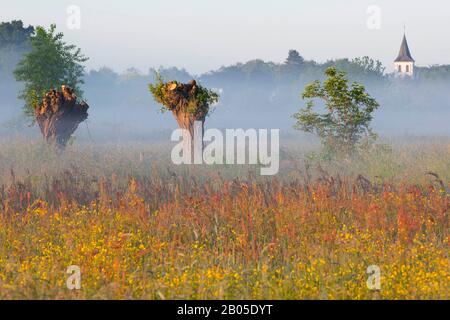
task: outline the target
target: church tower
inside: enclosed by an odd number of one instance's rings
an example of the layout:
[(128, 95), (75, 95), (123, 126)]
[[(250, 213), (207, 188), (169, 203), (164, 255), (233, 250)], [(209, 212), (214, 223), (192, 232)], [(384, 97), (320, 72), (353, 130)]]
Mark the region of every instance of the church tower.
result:
[(414, 73), (415, 61), (412, 57), (408, 44), (406, 37), (406, 33), (404, 35), (398, 56), (394, 62), (395, 70), (395, 74), (400, 77), (414, 77)]

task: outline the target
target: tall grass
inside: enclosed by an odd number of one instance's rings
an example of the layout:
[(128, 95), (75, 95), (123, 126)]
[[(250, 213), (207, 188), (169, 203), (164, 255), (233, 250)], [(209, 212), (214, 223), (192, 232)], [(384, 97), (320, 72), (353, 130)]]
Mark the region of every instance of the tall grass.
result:
[[(275, 177), (260, 177), (258, 168), (245, 166), (211, 167), (197, 166), (177, 167), (170, 164), (170, 146), (151, 144), (97, 146), (93, 145), (73, 146), (60, 155), (42, 144), (24, 141), (0, 144), (0, 298), (67, 299), (117, 298), (122, 299), (348, 299), (448, 299), (450, 282), (448, 248), (450, 243), (448, 217), (450, 210), (450, 144), (444, 140), (394, 143), (391, 151), (374, 150), (361, 158), (337, 162), (308, 160), (309, 147), (290, 144), (283, 146), (281, 173)], [(66, 286), (67, 267), (78, 264), (82, 271), (82, 290), (69, 291)], [(382, 269), (381, 290), (372, 291), (367, 288), (367, 267), (377, 265)]]

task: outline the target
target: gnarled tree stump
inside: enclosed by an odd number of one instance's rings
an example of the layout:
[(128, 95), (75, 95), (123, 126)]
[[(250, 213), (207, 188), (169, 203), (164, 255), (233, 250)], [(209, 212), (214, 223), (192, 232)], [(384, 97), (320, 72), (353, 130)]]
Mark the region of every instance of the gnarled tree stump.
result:
[(202, 123), (202, 130), (209, 110), (209, 106), (197, 106), (196, 96), (198, 88), (197, 84), (195, 80), (191, 80), (188, 84), (181, 84), (173, 82), (167, 84), (167, 94), (166, 98), (170, 106), (169, 108), (173, 114), (180, 128), (188, 131), (193, 140), (194, 135), (194, 126), (197, 121)]
[[(157, 84), (149, 84), (149, 89), (157, 102), (163, 105), (162, 111), (168, 110), (172, 112), (180, 128), (183, 129), (183, 150), (191, 150), (192, 157), (192, 151), (199, 150), (203, 151), (203, 135), (205, 120), (209, 113), (212, 105), (218, 102), (219, 98), (218, 94), (200, 85), (194, 80), (184, 84), (176, 81), (164, 82), (159, 74), (157, 74)], [(196, 127), (195, 122), (200, 122), (201, 126), (197, 135), (195, 135)]]
[(89, 106), (83, 101), (79, 103), (77, 97), (71, 88), (63, 85), (60, 92), (52, 90), (47, 93), (43, 99), (42, 104), (35, 109), (35, 119), (39, 126), (44, 139), (49, 143), (53, 144), (62, 149), (67, 145), (67, 143), (71, 136), (82, 122), (88, 118), (88, 110)]

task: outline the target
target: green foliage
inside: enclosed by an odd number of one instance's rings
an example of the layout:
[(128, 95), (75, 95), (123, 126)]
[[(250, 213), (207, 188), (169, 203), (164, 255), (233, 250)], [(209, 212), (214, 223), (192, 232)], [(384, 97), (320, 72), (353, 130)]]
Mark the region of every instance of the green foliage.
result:
[(0, 23), (0, 83), (5, 92), (2, 93), (2, 98), (4, 98), (8, 91), (10, 92), (14, 90), (13, 71), (16, 68), (17, 64), (21, 59), (24, 53), (28, 52), (31, 48), (30, 39), (34, 32), (34, 28), (31, 26), (25, 28), (22, 21), (11, 21), (13, 22)]
[[(380, 106), (365, 90), (364, 86), (355, 82), (349, 85), (345, 72), (339, 71), (335, 67), (330, 67), (324, 72), (327, 77), (322, 86), (319, 80), (307, 85), (303, 94), (303, 99), (309, 99), (305, 108), (296, 113), (294, 117), (297, 121), (295, 128), (310, 133), (316, 134), (321, 140), (326, 154), (336, 155), (339, 154), (348, 155), (353, 153), (358, 145), (368, 144), (376, 138), (370, 127), (370, 124), (373, 118), (372, 114)], [(314, 103), (313, 99), (318, 99), (324, 100), (326, 112), (322, 114), (314, 111)]]
[(34, 28), (31, 26), (24, 28), (22, 20), (15, 20), (11, 22), (4, 22), (0, 24), (0, 49), (8, 47), (22, 48), (23, 47), (28, 46), (30, 38), (34, 32)]
[(285, 63), (286, 65), (301, 66), (304, 62), (304, 58), (300, 55), (298, 51), (294, 50), (290, 50), (288, 54), (288, 57)]
[(376, 75), (381, 77), (384, 75), (385, 69), (381, 61), (377, 60), (375, 60), (367, 56), (365, 56), (361, 58), (356, 58), (352, 60), (352, 63), (356, 65), (358, 67), (366, 74), (371, 74)]
[(31, 37), (31, 51), (24, 56), (14, 73), (17, 80), (25, 82), (25, 87), (20, 96), (25, 102), (25, 113), (31, 115), (36, 107), (40, 102), (47, 91), (53, 88), (59, 88), (62, 84), (67, 85), (74, 89), (78, 96), (82, 96), (82, 92), (78, 86), (83, 83), (82, 78), (84, 74), (84, 66), (80, 64), (88, 60), (85, 56), (81, 54), (81, 50), (73, 45), (69, 45), (64, 42), (62, 33), (56, 33), (56, 26), (52, 25), (47, 31), (42, 27), (37, 27), (35, 35)]
[[(167, 92), (166, 84), (163, 79), (160, 73), (156, 72), (155, 73), (156, 82), (153, 84), (154, 83), (149, 84), (149, 90), (152, 94), (156, 102), (162, 105), (161, 109), (159, 110), (163, 113), (167, 111), (167, 110), (171, 110), (171, 107), (166, 105), (170, 103), (166, 99), (168, 90)], [(178, 83), (175, 80), (174, 83)]]
[(182, 83), (186, 83), (194, 77), (188, 72), (184, 69), (179, 69), (176, 67), (160, 67), (157, 69), (151, 68), (149, 71), (149, 75), (153, 76), (153, 80), (151, 81), (156, 81), (156, 79), (158, 75), (164, 79), (172, 79)]
[(424, 67), (418, 67), (416, 66), (415, 70), (416, 74), (416, 78), (420, 80), (434, 80), (443, 81), (441, 80), (449, 81), (450, 79), (450, 65), (432, 65), (434, 66)]
[(322, 66), (322, 70), (325, 70), (330, 67), (334, 67), (339, 70), (344, 71), (350, 77), (355, 81), (361, 82), (366, 84), (370, 84), (376, 82), (380, 84), (384, 84), (386, 79), (385, 74), (385, 68), (380, 61), (371, 58), (367, 56), (362, 57), (358, 57), (353, 59), (338, 59), (334, 61), (329, 61)]
[[(215, 92), (197, 84), (197, 89), (195, 92), (195, 96), (187, 98), (187, 103), (184, 111), (194, 116), (202, 115), (203, 116), (210, 114), (212, 105), (218, 102), (220, 96)], [(153, 96), (156, 102), (160, 103), (162, 105), (161, 112), (170, 111), (174, 110), (179, 107), (177, 97), (174, 97), (173, 93), (168, 89), (168, 85), (173, 84), (180, 84), (176, 81), (165, 82), (159, 73), (156, 73), (156, 82), (153, 84), (149, 84), (149, 89)]]

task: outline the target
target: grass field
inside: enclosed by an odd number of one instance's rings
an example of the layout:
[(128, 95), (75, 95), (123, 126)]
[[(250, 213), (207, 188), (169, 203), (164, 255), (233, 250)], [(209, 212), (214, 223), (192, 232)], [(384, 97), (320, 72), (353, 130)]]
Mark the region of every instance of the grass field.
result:
[[(61, 155), (39, 142), (21, 139), (0, 142), (0, 299), (329, 299), (448, 299), (450, 294), (449, 250), (450, 174), (450, 138), (424, 138), (389, 141), (392, 150), (373, 150), (358, 159), (331, 162), (311, 160), (307, 153), (317, 147), (313, 144), (291, 141), (283, 147), (280, 174), (275, 177), (259, 177), (257, 167), (235, 166), (213, 167), (176, 167), (170, 164), (170, 146), (140, 143), (108, 146), (85, 145), (71, 146)], [(81, 267), (81, 290), (69, 290), (66, 285), (67, 268), (72, 265)], [(373, 264), (381, 268), (381, 290), (368, 290), (366, 269)]]

